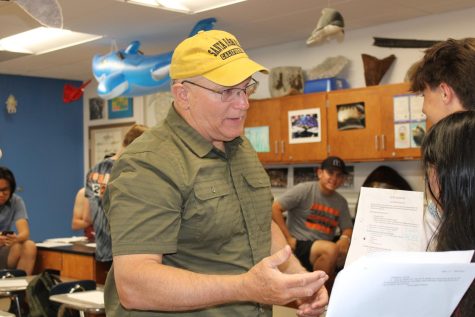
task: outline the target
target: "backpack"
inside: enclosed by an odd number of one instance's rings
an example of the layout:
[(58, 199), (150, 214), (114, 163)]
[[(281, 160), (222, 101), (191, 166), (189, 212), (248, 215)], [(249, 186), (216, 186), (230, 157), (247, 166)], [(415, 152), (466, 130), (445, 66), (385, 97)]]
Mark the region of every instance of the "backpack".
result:
[(52, 287), (57, 284), (61, 283), (61, 281), (57, 275), (53, 274), (50, 270), (45, 270), (38, 275), (29, 282), (26, 291), (26, 300), (28, 304), (29, 308), (29, 317), (48, 317), (57, 316), (58, 309), (60, 305), (49, 300), (49, 294)]

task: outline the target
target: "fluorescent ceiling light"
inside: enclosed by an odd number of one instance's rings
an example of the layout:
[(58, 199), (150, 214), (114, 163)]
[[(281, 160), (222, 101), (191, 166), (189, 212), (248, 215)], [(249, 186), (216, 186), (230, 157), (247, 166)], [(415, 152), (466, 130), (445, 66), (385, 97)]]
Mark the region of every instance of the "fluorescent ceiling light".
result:
[(34, 29), (11, 36), (0, 39), (0, 50), (38, 55), (80, 44), (101, 38), (103, 36), (76, 32), (64, 29), (43, 27), (39, 27)]
[(158, 8), (167, 10), (180, 12), (184, 13), (193, 14), (210, 10), (242, 2), (247, 0), (121, 0), (130, 3), (135, 4)]

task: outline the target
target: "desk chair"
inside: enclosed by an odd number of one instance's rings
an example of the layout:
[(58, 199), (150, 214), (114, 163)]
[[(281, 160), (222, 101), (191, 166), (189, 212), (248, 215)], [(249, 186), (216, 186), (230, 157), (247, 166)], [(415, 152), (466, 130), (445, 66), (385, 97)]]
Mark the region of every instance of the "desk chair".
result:
[[(50, 293), (50, 297), (54, 295), (73, 293), (83, 291), (96, 290), (96, 281), (92, 280), (77, 280), (75, 281), (67, 282), (63, 282), (56, 285), (51, 288)], [(79, 311), (79, 316), (83, 317), (85, 316), (84, 312), (76, 308), (72, 308), (67, 306), (66, 304), (62, 304), (59, 309), (58, 316), (63, 316), (66, 309), (75, 309)]]
[[(23, 316), (22, 315), (21, 312), (21, 308), (19, 296), (25, 290), (20, 290), (16, 291), (7, 291), (3, 294), (0, 294), (0, 296), (4, 297), (8, 297), (15, 303), (17, 312), (19, 317)], [(23, 277), (27, 275), (25, 271), (24, 270), (16, 269), (4, 269), (0, 270), (0, 278), (3, 279), (17, 277)]]

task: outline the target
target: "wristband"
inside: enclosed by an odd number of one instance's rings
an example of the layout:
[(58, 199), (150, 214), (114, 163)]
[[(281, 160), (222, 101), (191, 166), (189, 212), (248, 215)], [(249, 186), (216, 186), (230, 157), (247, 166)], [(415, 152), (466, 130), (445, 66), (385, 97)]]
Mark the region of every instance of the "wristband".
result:
[(350, 237), (347, 235), (341, 235), (339, 238), (340, 241), (342, 238), (345, 238), (349, 241), (351, 241)]

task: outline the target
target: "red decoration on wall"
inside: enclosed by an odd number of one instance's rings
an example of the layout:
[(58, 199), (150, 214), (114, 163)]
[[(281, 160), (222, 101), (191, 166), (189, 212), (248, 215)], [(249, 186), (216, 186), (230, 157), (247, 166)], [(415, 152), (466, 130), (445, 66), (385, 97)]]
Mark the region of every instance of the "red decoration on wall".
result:
[(64, 103), (69, 103), (77, 100), (80, 99), (83, 94), (84, 90), (84, 88), (91, 82), (91, 78), (89, 80), (85, 82), (79, 87), (75, 87), (69, 84), (64, 84), (63, 99)]

